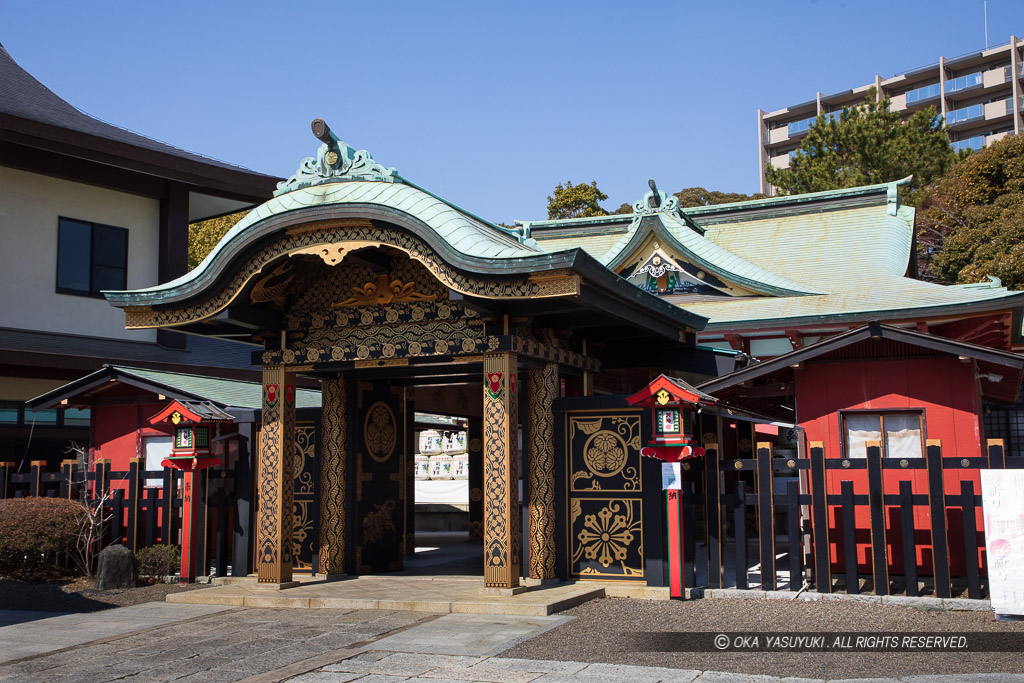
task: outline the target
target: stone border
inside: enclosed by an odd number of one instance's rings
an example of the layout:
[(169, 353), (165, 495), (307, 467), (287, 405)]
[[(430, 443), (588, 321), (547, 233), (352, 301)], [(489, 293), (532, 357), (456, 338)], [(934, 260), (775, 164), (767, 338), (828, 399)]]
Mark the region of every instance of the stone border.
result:
[(767, 591), (755, 590), (694, 588), (686, 590), (686, 600), (707, 599), (758, 599), (800, 601), (845, 601), (872, 604), (905, 606), (954, 611), (992, 611), (990, 600), (979, 600), (959, 598), (946, 598), (895, 596), (881, 596), (870, 594), (820, 593), (813, 591), (796, 592), (788, 591)]

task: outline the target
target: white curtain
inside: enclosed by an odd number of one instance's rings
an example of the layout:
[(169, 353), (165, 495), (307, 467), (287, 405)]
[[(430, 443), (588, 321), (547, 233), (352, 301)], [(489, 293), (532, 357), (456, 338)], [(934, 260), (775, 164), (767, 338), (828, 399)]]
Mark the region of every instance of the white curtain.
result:
[(881, 420), (879, 415), (863, 414), (850, 414), (845, 417), (847, 442), (847, 457), (854, 458), (866, 458), (866, 442), (871, 441), (881, 442), (882, 438), (881, 431)]
[(920, 414), (905, 413), (886, 415), (884, 421), (886, 436), (886, 455), (890, 458), (909, 458), (922, 456), (922, 439)]

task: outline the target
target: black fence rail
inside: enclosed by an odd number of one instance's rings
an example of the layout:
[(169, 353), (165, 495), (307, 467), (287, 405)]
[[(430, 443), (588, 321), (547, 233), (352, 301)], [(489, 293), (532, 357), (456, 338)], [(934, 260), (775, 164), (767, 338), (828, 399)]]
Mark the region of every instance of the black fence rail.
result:
[[(703, 588), (749, 588), (754, 574), (761, 590), (803, 590), (861, 592), (862, 586), (880, 596), (901, 592), (909, 596), (919, 596), (923, 582), (940, 598), (952, 598), (954, 586), (976, 600), (987, 595), (986, 572), (981, 560), (985, 542), (976, 520), (985, 503), (974, 481), (981, 469), (1024, 469), (1024, 457), (1007, 457), (1002, 440), (989, 440), (985, 457), (944, 457), (939, 441), (927, 441), (925, 458), (884, 458), (879, 443), (868, 443), (866, 458), (828, 458), (820, 441), (811, 444), (806, 458), (773, 458), (769, 443), (758, 443), (754, 458), (725, 460), (710, 446), (704, 458), (683, 462), (679, 527), (683, 532), (682, 555), (685, 586)], [(868, 572), (858, 560), (858, 547), (865, 548)], [(946, 492), (957, 484), (952, 473), (970, 475), (960, 480), (957, 493)], [(926, 510), (928, 524), (915, 523), (915, 514)], [(837, 482), (833, 472), (860, 473)], [(779, 581), (780, 572), (788, 573), (788, 581)], [(909, 475), (923, 470), (925, 477)], [(901, 566), (902, 575), (892, 571)]]
[[(141, 459), (133, 458), (125, 471), (112, 470), (109, 460), (98, 460), (92, 469), (84, 470), (73, 460), (64, 461), (58, 471), (47, 472), (43, 461), (33, 461), (28, 472), (16, 473), (13, 463), (0, 462), (0, 498), (44, 497), (76, 500), (94, 510), (102, 506), (101, 518), (105, 520), (98, 543), (101, 548), (117, 541), (134, 551), (157, 545), (180, 545), (183, 503), (181, 494), (182, 472), (166, 468), (154, 471), (144, 470)], [(234, 491), (234, 473), (223, 470), (203, 470), (201, 476), (196, 476), (193, 495), (206, 503), (198, 506), (198, 520), (194, 528), (204, 530), (195, 540), (197, 544), (195, 556), (204, 559), (197, 572), (204, 575), (210, 570), (218, 576), (227, 576), (231, 556), (237, 498)]]

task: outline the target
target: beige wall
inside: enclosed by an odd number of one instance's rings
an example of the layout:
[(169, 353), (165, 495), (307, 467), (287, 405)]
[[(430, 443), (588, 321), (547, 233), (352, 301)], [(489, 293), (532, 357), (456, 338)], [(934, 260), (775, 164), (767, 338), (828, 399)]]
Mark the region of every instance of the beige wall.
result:
[(57, 238), (59, 216), (129, 229), (127, 286), (131, 289), (157, 284), (159, 221), (159, 201), (0, 166), (0, 280), (3, 292), (0, 301), (0, 327), (155, 342), (155, 331), (125, 331), (123, 312), (101, 299), (56, 293)]
[(0, 400), (17, 401), (26, 401), (41, 395), (66, 384), (67, 380), (58, 380), (12, 377), (0, 377)]

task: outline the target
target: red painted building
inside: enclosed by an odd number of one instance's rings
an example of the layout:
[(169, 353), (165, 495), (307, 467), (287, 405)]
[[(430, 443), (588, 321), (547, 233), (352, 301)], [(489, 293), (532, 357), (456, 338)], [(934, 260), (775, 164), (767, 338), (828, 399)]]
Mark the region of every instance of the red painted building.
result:
[[(846, 460), (865, 458), (868, 443), (880, 442), (882, 458), (894, 462), (882, 478), (884, 494), (899, 495), (899, 480), (911, 480), (915, 495), (927, 492), (927, 469), (919, 469), (929, 444), (940, 443), (943, 456), (962, 459), (981, 458), (988, 454), (981, 416), (983, 401), (1013, 403), (1024, 375), (1024, 356), (874, 323), (700, 385), (700, 389), (721, 399), (785, 421), (793, 420), (805, 430), (807, 444), (823, 446), (826, 458)], [(919, 506), (914, 513), (919, 575), (931, 575), (930, 518), (928, 508)], [(898, 508), (886, 506), (887, 532), (892, 574), (903, 574)], [(859, 508), (856, 516), (857, 562), (860, 571), (870, 571), (870, 532), (867, 506)], [(828, 469), (828, 490), (839, 491), (844, 480), (852, 481), (858, 496), (867, 493), (867, 471), (846, 466)], [(963, 569), (962, 522), (951, 517), (947, 522), (950, 555), (954, 574)], [(945, 470), (942, 477), (947, 495), (959, 495), (961, 480), (972, 480), (975, 492), (981, 492), (977, 469)], [(833, 506), (829, 516), (830, 532), (841, 533), (840, 510)], [(845, 559), (832, 548), (833, 566), (842, 566)], [(978, 533), (983, 534), (980, 507), (975, 522)]]

